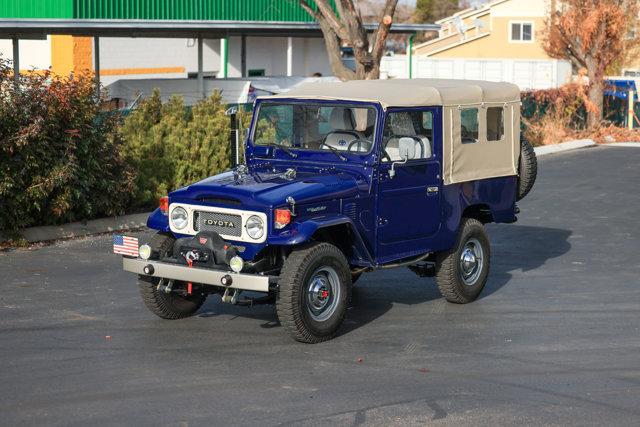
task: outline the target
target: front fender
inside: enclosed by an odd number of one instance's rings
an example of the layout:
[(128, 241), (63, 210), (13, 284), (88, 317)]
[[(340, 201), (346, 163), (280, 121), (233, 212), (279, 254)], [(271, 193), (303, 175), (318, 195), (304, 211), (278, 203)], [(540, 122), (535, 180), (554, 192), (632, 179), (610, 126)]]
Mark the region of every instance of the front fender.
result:
[(156, 208), (151, 214), (148, 218), (147, 223), (147, 227), (153, 229), (165, 232), (169, 232), (170, 230), (168, 216), (161, 212), (160, 208)]
[(283, 232), (269, 237), (268, 241), (269, 245), (284, 246), (295, 246), (310, 241), (315, 233), (321, 229), (339, 225), (347, 225), (352, 231), (354, 238), (351, 243), (352, 247), (352, 258), (350, 262), (357, 265), (370, 266), (374, 264), (373, 259), (362, 238), (356, 226), (350, 218), (339, 214), (331, 214), (295, 221)]

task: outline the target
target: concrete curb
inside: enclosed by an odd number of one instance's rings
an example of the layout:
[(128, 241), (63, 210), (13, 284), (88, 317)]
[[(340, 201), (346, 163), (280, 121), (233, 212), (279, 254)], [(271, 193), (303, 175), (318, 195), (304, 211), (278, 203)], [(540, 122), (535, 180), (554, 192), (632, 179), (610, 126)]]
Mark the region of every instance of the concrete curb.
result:
[(557, 144), (535, 147), (534, 150), (537, 156), (541, 156), (565, 151), (588, 147), (597, 145), (594, 141), (590, 139), (579, 140), (569, 141)]
[(601, 144), (604, 146), (625, 147), (631, 147), (640, 148), (640, 142), (615, 142), (617, 143), (613, 143)]
[(144, 227), (150, 212), (92, 220), (85, 222), (78, 222), (54, 226), (38, 226), (24, 229), (20, 231), (21, 236), (31, 243), (36, 242), (72, 238), (115, 231), (122, 230), (129, 230)]

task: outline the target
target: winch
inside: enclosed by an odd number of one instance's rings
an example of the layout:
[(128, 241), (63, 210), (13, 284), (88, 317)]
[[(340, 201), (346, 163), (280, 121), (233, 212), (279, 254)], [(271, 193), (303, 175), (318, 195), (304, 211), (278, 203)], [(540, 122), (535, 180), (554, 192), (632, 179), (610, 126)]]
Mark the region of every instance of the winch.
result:
[(231, 259), (238, 253), (236, 248), (228, 243), (215, 232), (209, 231), (203, 231), (192, 237), (186, 237), (177, 239), (174, 245), (173, 252), (173, 256), (179, 263), (196, 266), (207, 267), (221, 267), (228, 268)]

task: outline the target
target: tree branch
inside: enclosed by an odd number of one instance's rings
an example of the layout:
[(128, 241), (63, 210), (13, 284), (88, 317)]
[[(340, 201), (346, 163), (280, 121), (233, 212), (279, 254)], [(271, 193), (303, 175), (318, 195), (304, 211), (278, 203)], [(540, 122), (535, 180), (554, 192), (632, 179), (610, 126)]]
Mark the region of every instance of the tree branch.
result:
[(386, 2), (381, 20), (375, 34), (373, 46), (371, 53), (374, 61), (378, 63), (381, 59), (384, 49), (387, 37), (392, 24), (393, 18), (398, 1), (399, 0), (387, 0)]
[(310, 16), (314, 18), (319, 25), (324, 37), (326, 49), (331, 67), (335, 75), (342, 80), (351, 80), (355, 78), (355, 73), (344, 65), (341, 54), (341, 45), (338, 39), (339, 37), (333, 25), (331, 25), (323, 14), (320, 9), (317, 11), (310, 6), (306, 0), (298, 0), (301, 6)]
[(348, 34), (347, 30), (337, 17), (327, 0), (315, 0), (318, 10), (317, 12), (313, 10), (306, 0), (300, 0), (300, 5), (309, 13), (317, 19), (317, 16), (320, 15), (324, 18), (329, 26), (333, 29), (334, 33), (344, 41), (348, 41)]

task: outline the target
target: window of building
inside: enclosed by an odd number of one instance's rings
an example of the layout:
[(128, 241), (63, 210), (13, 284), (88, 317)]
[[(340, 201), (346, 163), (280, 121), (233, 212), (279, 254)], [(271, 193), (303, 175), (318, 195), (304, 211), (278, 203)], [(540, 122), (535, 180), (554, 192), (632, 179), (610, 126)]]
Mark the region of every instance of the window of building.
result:
[(501, 107), (488, 107), (487, 110), (487, 141), (499, 141), (503, 139), (504, 133), (504, 116), (503, 111), (505, 110)]
[(533, 22), (511, 22), (510, 40), (513, 42), (533, 42)]
[(479, 127), (478, 112), (478, 108), (465, 108), (461, 110), (461, 139), (463, 144), (470, 143), (474, 143), (478, 142)]

